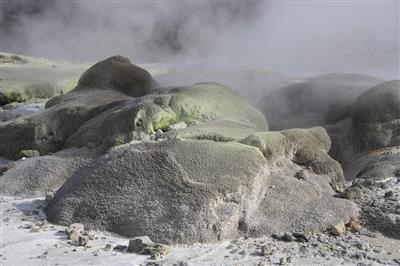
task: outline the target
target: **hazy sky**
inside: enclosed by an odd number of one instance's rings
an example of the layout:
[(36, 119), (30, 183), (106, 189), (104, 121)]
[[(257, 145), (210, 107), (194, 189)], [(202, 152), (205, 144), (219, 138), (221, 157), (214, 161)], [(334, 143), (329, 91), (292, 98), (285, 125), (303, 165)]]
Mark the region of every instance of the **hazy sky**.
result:
[(133, 62), (200, 62), (214, 66), (232, 67), (244, 65), (260, 65), (295, 74), (314, 72), (358, 72), (377, 75), (386, 78), (395, 78), (399, 76), (399, 1), (218, 1), (57, 1), (18, 1), (2, 0), (2, 29), (1, 34), (2, 50), (30, 55), (86, 61), (95, 61), (117, 54), (128, 56)]

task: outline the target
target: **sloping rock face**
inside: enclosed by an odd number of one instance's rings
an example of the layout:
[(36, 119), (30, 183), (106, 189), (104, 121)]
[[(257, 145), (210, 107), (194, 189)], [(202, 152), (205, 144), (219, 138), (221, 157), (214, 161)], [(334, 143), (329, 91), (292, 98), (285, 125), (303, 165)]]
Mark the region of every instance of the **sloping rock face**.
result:
[(331, 154), (340, 161), (344, 167), (346, 175), (350, 180), (358, 177), (369, 178), (378, 180), (385, 179), (389, 177), (400, 176), (400, 100), (400, 81), (396, 80), (383, 83), (377, 86), (372, 88), (359, 97), (354, 104), (351, 117), (338, 123), (337, 125), (329, 129), (330, 134), (335, 144)]
[[(36, 150), (44, 156), (26, 159), (26, 163), (19, 163), (0, 177), (0, 190), (6, 194), (28, 195), (42, 192), (39, 188), (54, 189), (62, 185), (46, 209), (49, 221), (66, 225), (80, 221), (87, 227), (107, 230), (128, 236), (148, 235), (157, 242), (172, 243), (212, 242), (236, 237), (241, 235), (254, 236), (283, 232), (306, 232), (324, 230), (340, 222), (346, 222), (356, 218), (358, 210), (350, 201), (334, 197), (335, 192), (343, 188), (343, 173), (339, 164), (327, 155), (331, 142), (324, 128), (296, 129), (269, 133), (267, 122), (261, 113), (240, 99), (239, 95), (227, 87), (216, 83), (200, 83), (189, 86), (168, 88), (155, 88), (156, 83), (148, 73), (131, 64), (124, 57), (113, 57), (95, 65), (82, 76), (76, 88), (69, 93), (48, 100), (45, 111), (0, 124), (0, 154), (12, 157), (24, 150)], [(12, 177), (20, 173), (24, 173), (14, 183)], [(32, 167), (36, 169), (31, 176), (25, 175)]]
[(271, 129), (278, 130), (296, 127), (300, 127), (304, 128), (314, 126), (320, 126), (330, 124), (334, 124), (347, 117), (351, 114), (352, 105), (357, 98), (364, 92), (383, 81), (372, 77), (356, 74), (332, 73), (322, 75), (312, 78), (307, 81), (293, 84), (276, 90), (268, 94), (260, 101), (258, 105), (265, 115), (270, 124)]

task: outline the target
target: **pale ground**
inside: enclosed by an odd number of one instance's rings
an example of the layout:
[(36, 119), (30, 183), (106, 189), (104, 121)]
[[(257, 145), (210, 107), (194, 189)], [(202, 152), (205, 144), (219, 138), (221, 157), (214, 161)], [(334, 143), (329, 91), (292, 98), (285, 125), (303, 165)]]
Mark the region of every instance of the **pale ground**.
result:
[[(400, 240), (391, 239), (375, 233), (368, 236), (364, 234), (355, 235), (349, 232), (343, 240), (328, 235), (319, 235), (318, 239), (322, 236), (322, 240), (318, 240), (302, 243), (277, 241), (271, 238), (247, 239), (241, 239), (234, 241), (227, 241), (216, 244), (199, 244), (191, 246), (174, 246), (170, 255), (165, 258), (155, 261), (148, 256), (116, 251), (107, 251), (103, 249), (107, 243), (128, 245), (129, 239), (113, 235), (107, 232), (97, 232), (97, 239), (90, 242), (92, 248), (86, 248), (69, 244), (66, 236), (63, 232), (65, 227), (49, 224), (47, 229), (42, 229), (38, 232), (30, 232), (29, 226), (33, 225), (35, 221), (45, 217), (42, 211), (32, 213), (33, 210), (38, 210), (38, 206), (44, 203), (44, 199), (22, 199), (7, 197), (2, 197), (1, 202), (1, 249), (0, 253), (1, 265), (268, 265), (279, 264), (304, 265), (377, 265), (384, 263), (390, 265), (400, 265)], [(373, 259), (356, 259), (352, 259), (352, 253), (356, 254), (359, 250), (347, 243), (356, 243), (354, 241), (364, 241), (368, 247), (366, 253), (372, 255)], [(337, 240), (346, 250), (346, 255), (336, 256), (330, 251), (335, 248)], [(260, 252), (263, 245), (268, 247), (268, 255), (262, 256)], [(281, 261), (289, 256), (290, 264)], [(322, 255), (321, 250), (326, 255)]]

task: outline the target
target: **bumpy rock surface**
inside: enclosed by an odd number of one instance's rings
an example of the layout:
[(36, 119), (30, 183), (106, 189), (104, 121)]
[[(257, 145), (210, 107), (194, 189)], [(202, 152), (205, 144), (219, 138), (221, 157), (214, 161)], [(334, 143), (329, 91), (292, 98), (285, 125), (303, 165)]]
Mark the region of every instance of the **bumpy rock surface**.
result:
[[(83, 74), (77, 86), (70, 93), (52, 98), (47, 102), (45, 106), (47, 110), (36, 115), (18, 118), (0, 125), (0, 154), (10, 157), (16, 157), (21, 150), (38, 150), (41, 154), (45, 154), (59, 150), (63, 147), (68, 138), (81, 126), (92, 118), (109, 109), (119, 104), (124, 100), (129, 100), (133, 98), (129, 95), (141, 95), (147, 91), (152, 84), (156, 84), (152, 79), (148, 72), (136, 66), (129, 64), (129, 60), (118, 57), (112, 57), (95, 65)], [(136, 80), (145, 87), (142, 88), (134, 87), (130, 85)], [(87, 84), (89, 80), (93, 80), (93, 86), (83, 87), (83, 84)], [(119, 69), (123, 74), (117, 75), (112, 72)], [(104, 69), (109, 71), (102, 72)]]
[(400, 167), (399, 163), (400, 157), (400, 80), (383, 83), (369, 90), (358, 98), (354, 105), (351, 117), (347, 118), (328, 130), (335, 145), (331, 153), (344, 166), (346, 177), (351, 180), (358, 177), (368, 178), (380, 180), (395, 176), (399, 176)]
[(266, 116), (272, 130), (277, 130), (298, 127), (322, 126), (328, 124), (334, 124), (340, 120), (350, 115), (353, 102), (364, 92), (376, 85), (382, 82), (382, 80), (363, 75), (355, 74), (330, 73), (315, 77), (303, 82), (290, 85), (276, 90), (268, 94), (257, 104)]
[(78, 169), (82, 167), (92, 160), (92, 158), (96, 156), (96, 150), (76, 149), (63, 150), (52, 155), (30, 158), (18, 161), (0, 176), (0, 190), (2, 194), (6, 195), (36, 197), (40, 197), (45, 195), (49, 191), (57, 189)]
[[(336, 171), (335, 175), (342, 178), (340, 166), (330, 158), (331, 167), (317, 169), (321, 175), (316, 174), (310, 165), (309, 180), (298, 180), (294, 174), (304, 169), (293, 161), (304, 159), (304, 164), (309, 161), (300, 154), (310, 153), (314, 166), (324, 165), (327, 158), (318, 157), (326, 148), (327, 136), (323, 129), (314, 129), (316, 137), (309, 137), (307, 130), (300, 132), (264, 133), (264, 139), (279, 148), (270, 152), (268, 161), (260, 150), (251, 146), (233, 142), (218, 142), (206, 140), (175, 140), (148, 141), (117, 146), (100, 158), (78, 171), (63, 185), (47, 208), (48, 219), (58, 223), (67, 224), (78, 221), (92, 227), (106, 229), (128, 236), (149, 235), (152, 239), (164, 243), (179, 243), (210, 242), (237, 237), (242, 234), (256, 236), (284, 231), (306, 231), (323, 230), (342, 220), (348, 221), (356, 216), (356, 208), (345, 200), (333, 198), (333, 190), (329, 184), (333, 180), (327, 175)], [(309, 145), (300, 141), (308, 137), (316, 149), (315, 153), (309, 151)], [(289, 154), (297, 154), (291, 162)], [(277, 141), (275, 134), (280, 134)], [(296, 193), (292, 190), (296, 186)]]
[[(324, 128), (296, 129), (269, 133), (267, 122), (261, 113), (240, 99), (238, 94), (218, 83), (199, 83), (189, 86), (155, 89), (156, 83), (146, 71), (138, 68), (122, 57), (113, 57), (95, 65), (83, 74), (77, 87), (67, 94), (49, 99), (45, 111), (0, 124), (0, 154), (13, 158), (23, 150), (37, 150), (42, 156), (16, 162), (16, 168), (5, 171), (0, 178), (3, 191), (8, 194), (24, 195), (44, 192), (42, 188), (53, 189), (63, 184), (46, 208), (49, 221), (63, 224), (82, 223), (88, 228), (104, 229), (131, 237), (147, 235), (159, 243), (180, 243), (211, 242), (243, 236), (256, 236), (284, 232), (300, 234), (328, 229), (341, 222), (346, 223), (356, 218), (358, 210), (350, 201), (334, 197), (335, 191), (343, 189), (343, 173), (339, 164), (327, 155), (331, 142)], [(31, 168), (38, 170), (31, 175), (27, 174)], [(14, 183), (12, 177), (20, 174)], [(82, 152), (74, 153), (81, 146)]]
[(354, 200), (361, 206), (362, 212), (361, 219), (364, 224), (374, 231), (378, 231), (388, 236), (388, 237), (400, 239), (400, 177), (392, 177), (382, 181), (375, 181), (367, 179), (356, 179), (347, 190), (358, 190), (362, 197)]

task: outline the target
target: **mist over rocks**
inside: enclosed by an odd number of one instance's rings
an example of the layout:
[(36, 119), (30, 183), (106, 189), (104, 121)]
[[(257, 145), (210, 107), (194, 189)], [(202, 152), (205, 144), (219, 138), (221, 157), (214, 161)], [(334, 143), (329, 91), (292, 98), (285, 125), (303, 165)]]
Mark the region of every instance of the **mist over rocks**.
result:
[(225, 66), (209, 66), (200, 64), (200, 65), (189, 66), (185, 68), (181, 67), (173, 68), (166, 73), (156, 76), (159, 83), (165, 86), (178, 86), (182, 84), (191, 84), (207, 80), (220, 83), (226, 85), (238, 93), (244, 99), (256, 107), (260, 99), (260, 97), (274, 90), (288, 85), (292, 83), (298, 82), (299, 78), (294, 78), (268, 68), (259, 68), (246, 66), (232, 65), (224, 67)]
[[(58, 190), (46, 209), (49, 221), (62, 224), (81, 223), (90, 228), (107, 230), (127, 236), (148, 235), (157, 242), (172, 243), (212, 242), (244, 236), (261, 236), (282, 232), (294, 233), (322, 231), (342, 222), (346, 223), (358, 218), (358, 208), (350, 201), (334, 197), (335, 193), (343, 189), (344, 178), (341, 166), (328, 155), (331, 143), (324, 128), (294, 129), (269, 133), (267, 122), (261, 112), (242, 100), (236, 92), (221, 84), (204, 82), (186, 86), (159, 88), (149, 73), (130, 63), (128, 59), (119, 56), (107, 59), (93, 66), (82, 75), (77, 87), (68, 93), (48, 100), (45, 111), (14, 119), (0, 124), (0, 154), (13, 158), (23, 150), (37, 150), (42, 156), (19, 162), (1, 176), (1, 189), (5, 194), (22, 196), (37, 195), (47, 190)], [(13, 180), (15, 173), (21, 176)]]
[(267, 94), (259, 101), (257, 106), (262, 110), (270, 124), (271, 130), (278, 130), (296, 127), (304, 128), (314, 126), (321, 126), (335, 123), (351, 115), (352, 105), (359, 96), (370, 88), (383, 82), (383, 80), (368, 76), (359, 74), (337, 73), (328, 73), (286, 86), (277, 89)]
[(65, 61), (60, 61), (0, 52), (0, 105), (4, 105), (16, 102), (23, 102), (40, 99), (47, 99), (60, 94), (64, 94), (71, 90), (75, 87), (82, 72), (90, 66), (82, 63), (76, 63)]
[(399, 113), (400, 99), (400, 81), (395, 80), (380, 84), (370, 89), (359, 97), (353, 105), (351, 116), (328, 129), (334, 144), (331, 154), (335, 158), (341, 163), (348, 179), (365, 178), (375, 180), (382, 180), (392, 177), (399, 176), (399, 163), (400, 155), (399, 151), (400, 141)]

